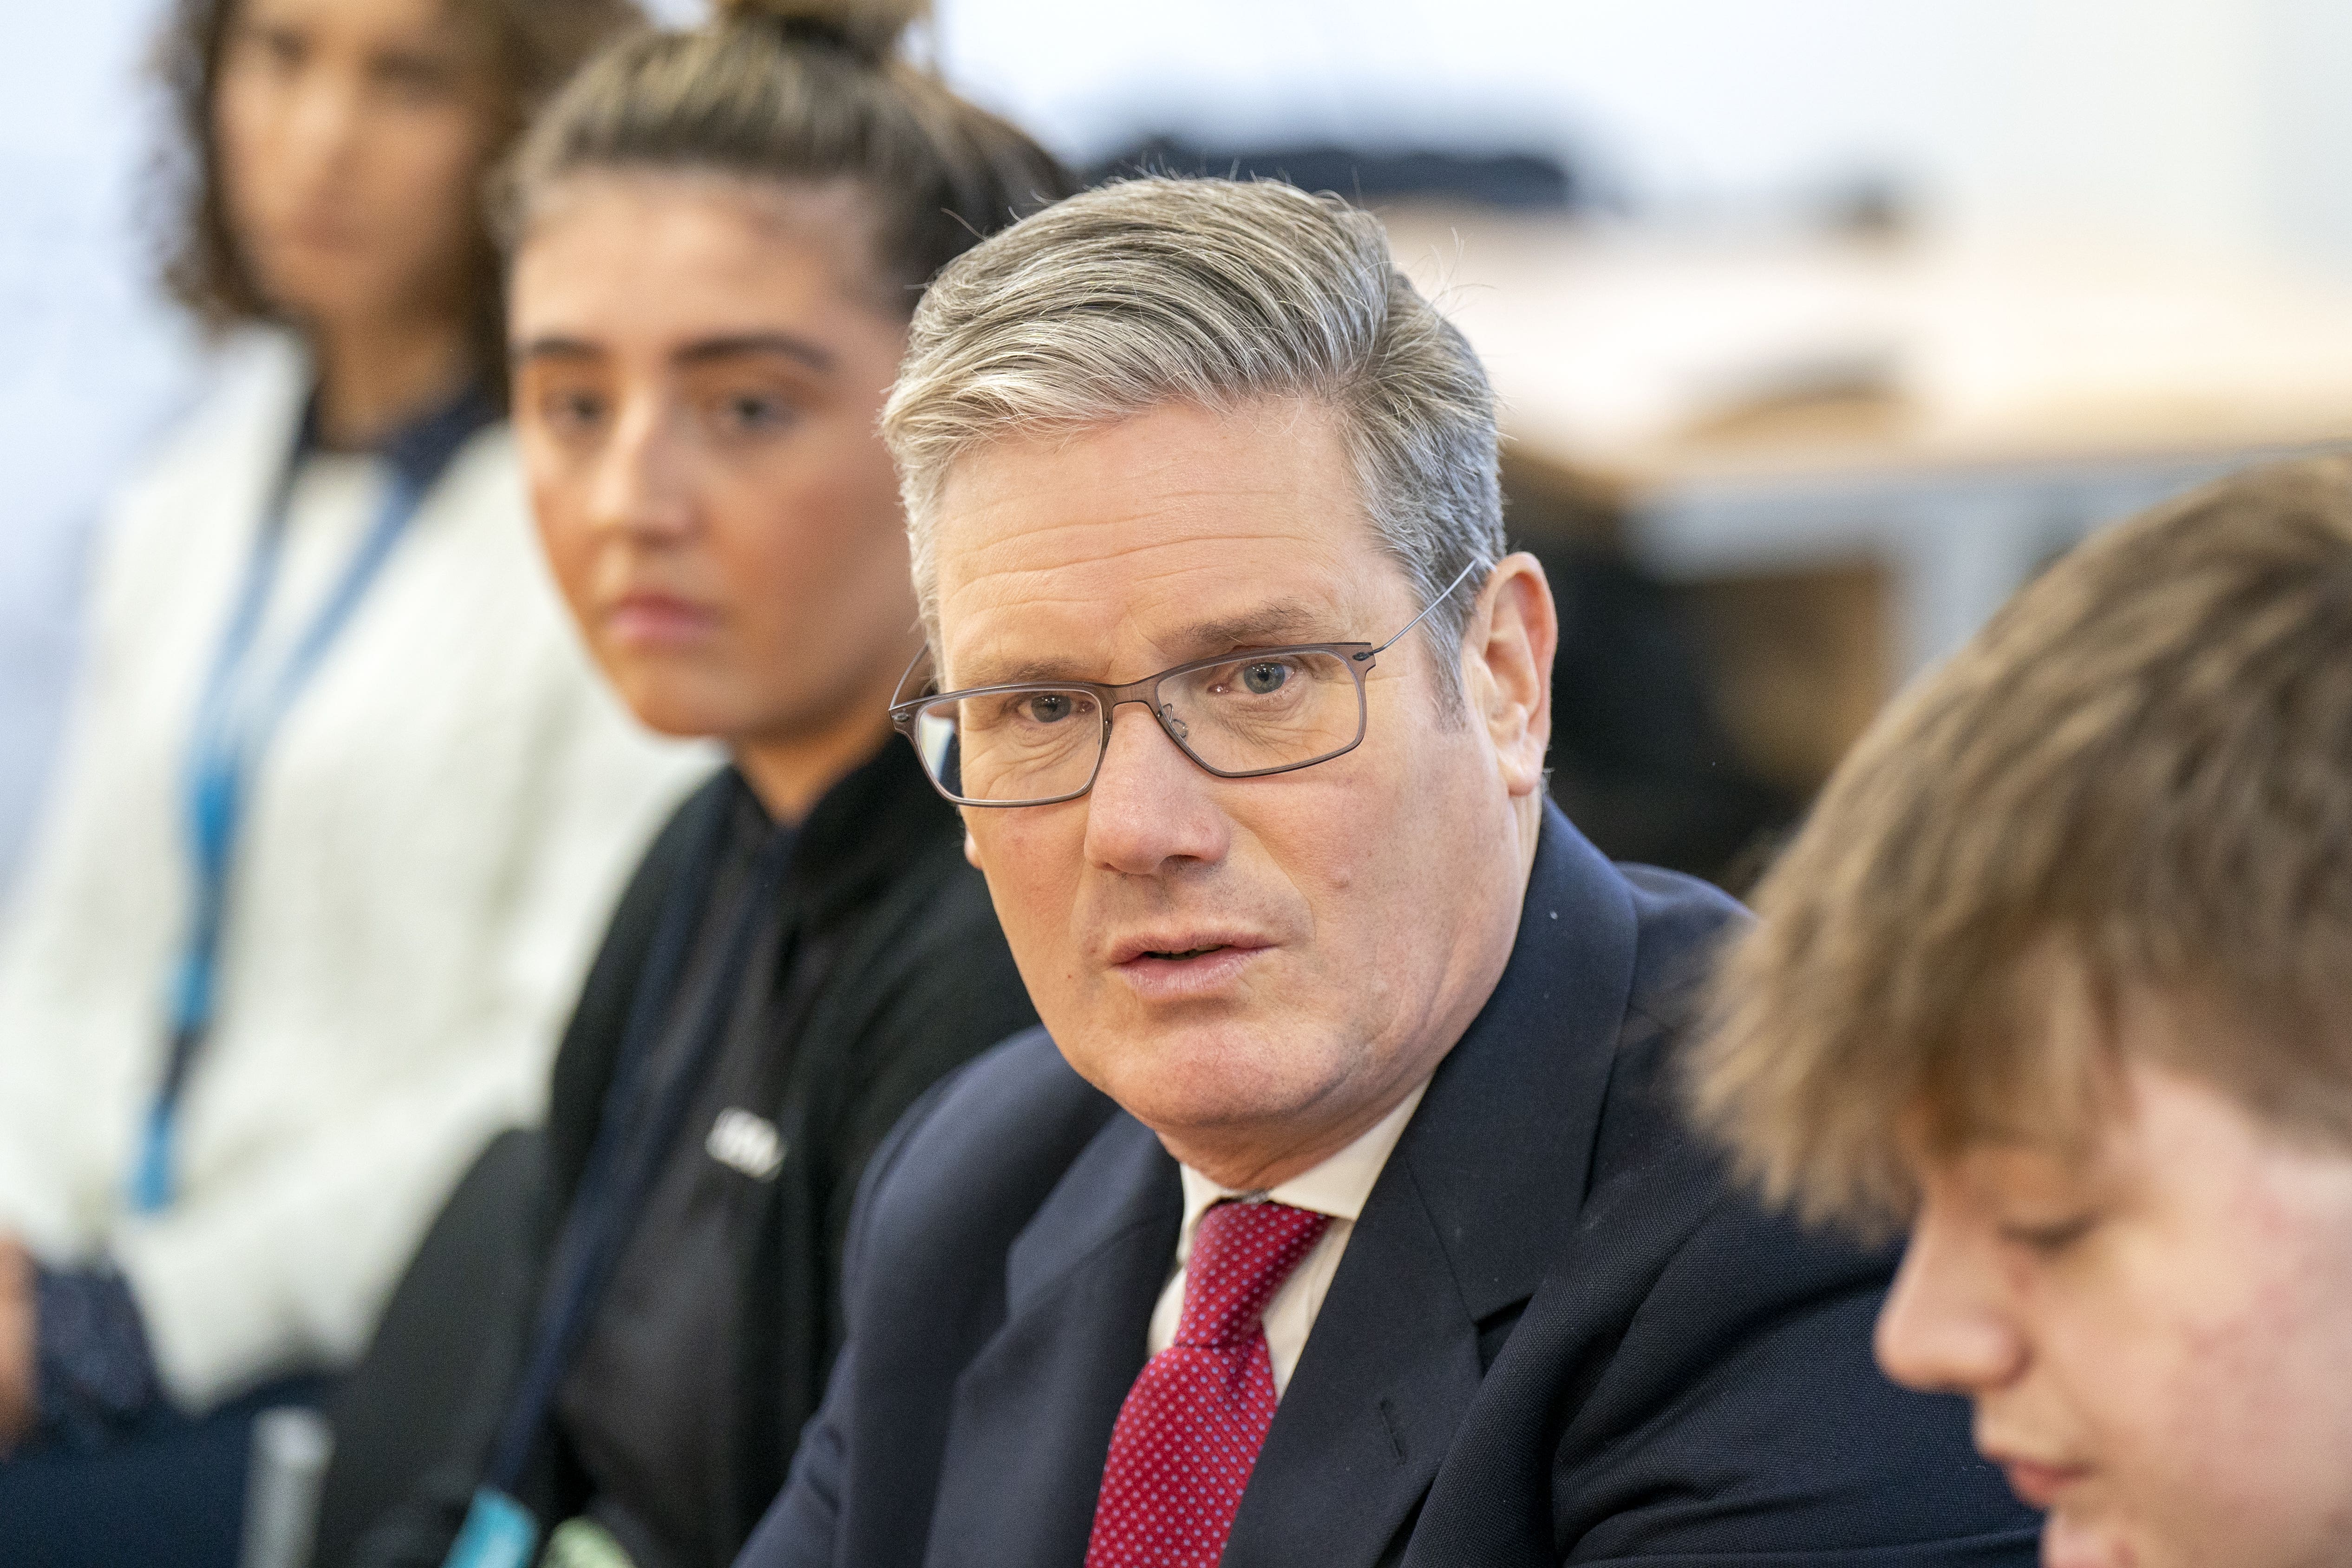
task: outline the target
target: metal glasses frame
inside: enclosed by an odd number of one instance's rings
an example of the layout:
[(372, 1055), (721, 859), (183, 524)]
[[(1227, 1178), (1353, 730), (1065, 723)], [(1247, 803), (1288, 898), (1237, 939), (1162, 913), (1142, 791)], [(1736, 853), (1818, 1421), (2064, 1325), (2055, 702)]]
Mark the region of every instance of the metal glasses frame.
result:
[[(1101, 732), (1094, 765), (1083, 787), (1059, 795), (1022, 800), (981, 800), (952, 794), (925, 763), (925, 773), (943, 797), (959, 805), (1000, 808), (1054, 805), (1082, 797), (1093, 789), (1108, 748), (1116, 707), (1130, 703), (1144, 705), (1165, 735), (1195, 766), (1219, 778), (1244, 779), (1284, 773), (1335, 759), (1360, 746), (1369, 724), (1363, 679), (1380, 655), (1409, 635), (1476, 571), (1492, 565), (1482, 554), (1475, 558), (1407, 624), (1378, 646), (1363, 642), (1318, 643), (1240, 649), (1181, 664), (1133, 682), (1118, 685), (1079, 680), (1012, 682), (961, 689), (894, 702), (887, 711), (893, 725), (921, 754), (914, 726), (921, 710), (943, 703), (1023, 691), (1087, 693), (1097, 700)], [(1359, 722), (1354, 736), (1346, 744), (1305, 760), (1268, 768), (1228, 772), (1210, 764), (1191, 747), (1158, 699), (1160, 683), (1196, 670), (1243, 660), (1322, 652), (1339, 658), (1356, 681)], [(927, 656), (928, 649), (919, 651), (898, 683), (900, 690)]]

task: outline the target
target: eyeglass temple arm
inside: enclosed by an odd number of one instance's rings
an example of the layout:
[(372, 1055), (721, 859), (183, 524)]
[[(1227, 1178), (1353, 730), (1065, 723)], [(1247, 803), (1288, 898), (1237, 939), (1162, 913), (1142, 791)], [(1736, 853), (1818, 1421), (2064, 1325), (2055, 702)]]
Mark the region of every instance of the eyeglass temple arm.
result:
[(1441, 605), (1446, 602), (1456, 589), (1476, 570), (1493, 565), (1482, 553), (1475, 556), (1445, 588), (1432, 598), (1420, 613), (1385, 642), (1371, 649), (1351, 656), (1356, 662), (1368, 662), (1402, 639), (1432, 614)]
[(894, 687), (889, 707), (895, 709), (907, 700), (905, 689), (908, 679), (930, 654), (928, 637), (917, 649)]

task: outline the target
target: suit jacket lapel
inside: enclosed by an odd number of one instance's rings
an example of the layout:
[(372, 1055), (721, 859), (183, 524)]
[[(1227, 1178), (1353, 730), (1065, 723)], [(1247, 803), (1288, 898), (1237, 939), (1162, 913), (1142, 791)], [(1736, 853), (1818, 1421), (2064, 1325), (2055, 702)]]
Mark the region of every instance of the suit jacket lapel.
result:
[(1631, 887), (1549, 802), (1511, 960), (1485, 1008), (1438, 1070), (1395, 1155), (1416, 1173), (1473, 1316), (1482, 1321), (1533, 1294), (1573, 1226), (1589, 1182), (1594, 1142), (1633, 984), (1638, 928)]
[(1429, 1484), (1482, 1374), (1476, 1331), (1416, 1182), (1392, 1160), (1357, 1226), (1276, 1415), (1241, 1505), (1224, 1558), (1225, 1568), (1286, 1568), (1292, 1564), (1349, 1565), (1374, 1563)]
[(1633, 983), (1637, 924), (1627, 884), (1549, 805), (1511, 960), (1488, 1003), (1440, 1068), (1365, 1206), (1257, 1463), (1223, 1561), (1227, 1568), (1280, 1568), (1304, 1562), (1340, 1568), (1377, 1563), (1412, 1516), (1484, 1375), (1481, 1329), (1506, 1330), (1575, 1229), (1610, 1070)]
[(935, 1532), (925, 1559), (929, 1568), (996, 1568), (1010, 1562), (1046, 1568), (1082, 1563), (1113, 1425), (1129, 1389), (1144, 1364), (1149, 1318), (1173, 1267), (1182, 1204), (1175, 1163), (1148, 1130), (1122, 1112), (1091, 1142), (1009, 1250), (1005, 1321), (958, 1378), (934, 1519), (952, 1522), (953, 1540)]

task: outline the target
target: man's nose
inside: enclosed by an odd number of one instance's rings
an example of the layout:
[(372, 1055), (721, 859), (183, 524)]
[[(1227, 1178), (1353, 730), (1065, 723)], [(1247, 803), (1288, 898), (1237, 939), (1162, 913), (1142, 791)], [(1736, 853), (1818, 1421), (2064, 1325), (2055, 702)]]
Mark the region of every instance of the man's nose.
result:
[(2030, 1358), (2026, 1336), (2008, 1299), (2008, 1286), (1989, 1238), (1971, 1236), (1964, 1226), (1948, 1222), (1932, 1203), (1924, 1206), (1875, 1329), (1874, 1348), (1881, 1368), (1896, 1383), (1925, 1392), (1982, 1394), (2008, 1384), (2022, 1373)]
[(1087, 804), (1087, 849), (1090, 864), (1129, 875), (1158, 875), (1180, 862), (1213, 863), (1223, 858), (1230, 842), (1231, 825), (1213, 799), (1213, 780), (1179, 749), (1141, 703), (1123, 704), (1113, 713), (1111, 730)]
[(590, 517), (597, 529), (654, 539), (675, 538), (689, 529), (692, 512), (687, 456), (660, 408), (649, 402), (623, 404), (609, 438), (597, 457), (590, 492)]

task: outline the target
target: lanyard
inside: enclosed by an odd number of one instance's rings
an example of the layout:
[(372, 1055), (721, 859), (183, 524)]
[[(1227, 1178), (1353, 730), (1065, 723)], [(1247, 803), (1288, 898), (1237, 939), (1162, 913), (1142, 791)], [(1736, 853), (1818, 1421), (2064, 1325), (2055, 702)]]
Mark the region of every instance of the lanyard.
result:
[(468, 437), (495, 417), (495, 411), (478, 391), (471, 391), (395, 436), (383, 450), (392, 476), (379, 513), (320, 608), (274, 672), (251, 670), (255, 645), (280, 572), (295, 479), (315, 444), (315, 407), (307, 413), (265, 512), (235, 605), (196, 711), (184, 782), (184, 827), (192, 876), (192, 910), (170, 1002), (170, 1047), (164, 1072), (148, 1115), (129, 1196), (133, 1212), (151, 1215), (169, 1207), (174, 1197), (174, 1142), (179, 1108), (190, 1072), (215, 1020), (221, 948), (230, 912), (231, 879), (254, 778), (282, 721), (354, 616), (431, 489)]

